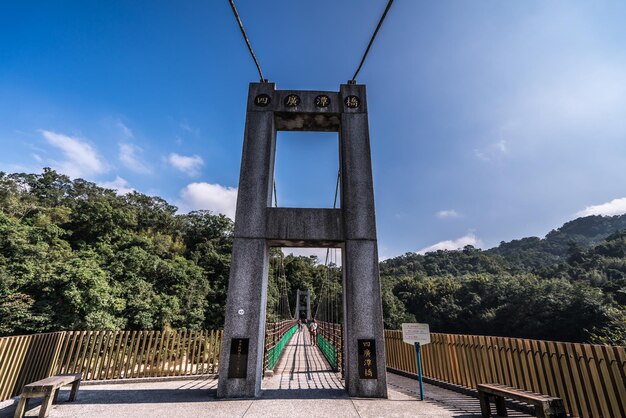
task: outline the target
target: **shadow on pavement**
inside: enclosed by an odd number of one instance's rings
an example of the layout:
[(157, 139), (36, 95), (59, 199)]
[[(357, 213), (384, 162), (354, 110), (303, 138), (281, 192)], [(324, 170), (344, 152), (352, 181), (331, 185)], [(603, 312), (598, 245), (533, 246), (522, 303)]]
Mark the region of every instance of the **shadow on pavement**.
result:
[(261, 395), (260, 399), (274, 399), (278, 400), (283, 399), (349, 399), (347, 392), (343, 389), (300, 389), (302, 390), (294, 389), (263, 389)]

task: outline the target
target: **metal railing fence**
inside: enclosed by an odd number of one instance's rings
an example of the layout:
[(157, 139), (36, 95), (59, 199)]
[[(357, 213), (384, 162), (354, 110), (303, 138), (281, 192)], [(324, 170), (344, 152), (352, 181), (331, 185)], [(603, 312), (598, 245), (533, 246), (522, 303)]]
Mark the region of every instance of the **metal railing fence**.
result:
[(42, 334), (2, 337), (0, 339), (0, 401), (6, 400), (19, 394), (25, 384), (47, 377), (54, 374), (58, 355), (64, 336), (64, 332), (55, 332)]
[(83, 380), (105, 380), (129, 378), (175, 376), (212, 374), (217, 373), (223, 330), (200, 330), (196, 331), (180, 330), (163, 331), (67, 331), (58, 359), (57, 373), (83, 373)]
[(343, 329), (341, 324), (328, 322), (318, 321), (318, 333), (317, 344), (328, 361), (335, 371), (341, 371), (343, 376), (344, 367), (343, 360)]
[[(432, 342), (422, 347), (423, 372), (426, 377), (474, 389), (479, 383), (498, 383), (562, 398), (569, 415), (584, 417), (626, 417), (626, 347), (558, 342), (513, 338), (432, 333)], [(385, 330), (386, 359), (388, 368), (416, 374), (417, 370), (414, 347), (402, 341), (402, 331)]]
[[(432, 343), (424, 346), (422, 353), (424, 375), (429, 378), (470, 388), (482, 383), (499, 383), (563, 398), (569, 415), (587, 417), (613, 417), (626, 416), (626, 347), (581, 344), (499, 337), (441, 334), (432, 333)], [(84, 380), (105, 380), (150, 377), (217, 374), (223, 330), (174, 331), (69, 331), (0, 338), (0, 401), (18, 395), (25, 384), (59, 373), (82, 372)], [(386, 361), (388, 368), (409, 373), (417, 373), (413, 346), (403, 343), (401, 331), (385, 330)], [(267, 323), (265, 365), (274, 365), (289, 337), (286, 333), (295, 331), (296, 321), (284, 321), (276, 324)], [(323, 342), (323, 352), (337, 368), (342, 365), (343, 342), (341, 325), (319, 322), (318, 343)]]
[(152, 377), (217, 374), (218, 369), (223, 330), (173, 331), (64, 331), (52, 333), (0, 338), (0, 401), (8, 399), (19, 394), (25, 384), (59, 373), (82, 373), (84, 381)]
[(279, 322), (266, 322), (265, 337), (264, 368), (264, 372), (267, 370), (273, 370), (275, 365), (279, 358), (286, 344), (297, 328), (297, 320), (287, 320)]

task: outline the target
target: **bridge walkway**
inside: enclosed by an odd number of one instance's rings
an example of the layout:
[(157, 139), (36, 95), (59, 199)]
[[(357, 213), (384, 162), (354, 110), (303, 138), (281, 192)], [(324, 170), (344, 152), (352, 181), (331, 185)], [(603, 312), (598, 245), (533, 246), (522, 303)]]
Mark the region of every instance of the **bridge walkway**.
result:
[[(305, 328), (295, 332), (285, 348), (281, 358), (274, 369), (274, 376), (264, 379), (262, 388), (267, 395), (272, 394), (278, 396), (286, 395), (281, 391), (322, 390), (325, 395), (344, 394), (344, 386), (340, 379), (339, 374), (334, 372), (318, 347), (311, 344), (309, 331)], [(313, 393), (308, 396), (320, 396), (322, 393)], [(304, 396), (304, 392), (299, 394)]]

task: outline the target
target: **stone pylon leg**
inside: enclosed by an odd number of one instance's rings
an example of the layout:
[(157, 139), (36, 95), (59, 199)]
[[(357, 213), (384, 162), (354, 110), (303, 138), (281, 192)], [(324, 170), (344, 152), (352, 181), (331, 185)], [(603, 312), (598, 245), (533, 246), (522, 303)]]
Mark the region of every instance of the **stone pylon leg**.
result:
[[(247, 112), (238, 193), (232, 257), (225, 317), (223, 346), (220, 357), (220, 366), (218, 388), (218, 396), (231, 398), (238, 397), (259, 397), (262, 379), (268, 276), (269, 247), (265, 236), (266, 230), (266, 210), (271, 204), (276, 132), (274, 128), (274, 113), (260, 107)], [(249, 100), (259, 95), (271, 93), (274, 89), (274, 85), (269, 83), (253, 83), (250, 87)]]
[[(233, 244), (233, 253), (228, 292), (227, 309), (225, 317), (225, 332), (220, 359), (220, 368), (218, 390), (218, 397), (255, 397), (260, 395), (263, 367), (263, 360), (265, 333), (265, 320), (266, 312), (269, 248), (265, 239), (235, 238)], [(247, 353), (234, 353), (241, 362), (240, 372), (245, 369), (245, 376), (233, 377), (237, 372), (235, 359), (231, 359), (231, 352), (236, 349), (232, 344), (239, 342), (241, 338), (248, 339), (247, 346)]]
[(311, 311), (311, 307), (310, 292), (308, 289), (306, 293), (307, 300), (306, 304), (307, 308), (307, 320), (313, 319), (312, 318)]
[(360, 106), (342, 112), (340, 132), (342, 188), (341, 193), (345, 236), (343, 261), (344, 279), (344, 327), (345, 331), (344, 344), (346, 388), (350, 396), (383, 398), (387, 396), (383, 319), (378, 263), (375, 215), (367, 107), (365, 85), (342, 85), (340, 93), (345, 100), (351, 97), (361, 99)]
[[(387, 398), (387, 393), (384, 336), (382, 308), (378, 266), (377, 243), (373, 240), (346, 240), (343, 257), (344, 281), (344, 327), (345, 383), (349, 396), (383, 398)], [(373, 340), (375, 344), (367, 344), (372, 353), (368, 356), (359, 355), (359, 345)], [(371, 375), (361, 376), (365, 364), (359, 364), (368, 360), (375, 361), (371, 370)]]
[(296, 305), (294, 318), (301, 319), (301, 315), (300, 310), (301, 312), (300, 303), (300, 291), (301, 290), (297, 289), (296, 298)]

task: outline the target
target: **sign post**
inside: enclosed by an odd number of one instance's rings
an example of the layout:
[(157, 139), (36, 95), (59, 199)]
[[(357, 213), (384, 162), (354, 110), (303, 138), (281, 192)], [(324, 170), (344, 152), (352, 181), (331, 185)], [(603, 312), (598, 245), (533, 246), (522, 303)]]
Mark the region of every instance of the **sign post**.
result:
[(429, 324), (413, 323), (402, 323), (403, 339), (404, 343), (414, 344), (416, 353), (416, 358), (420, 391), (420, 400), (424, 400), (421, 357), (421, 345), (431, 343), (429, 328)]
[(422, 376), (421, 355), (421, 349), (420, 344), (419, 342), (415, 342), (416, 358), (418, 370), (418, 376), (420, 392), (420, 400), (424, 401), (423, 381)]

